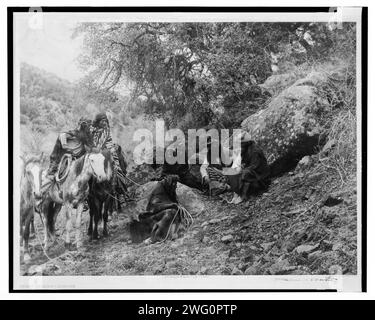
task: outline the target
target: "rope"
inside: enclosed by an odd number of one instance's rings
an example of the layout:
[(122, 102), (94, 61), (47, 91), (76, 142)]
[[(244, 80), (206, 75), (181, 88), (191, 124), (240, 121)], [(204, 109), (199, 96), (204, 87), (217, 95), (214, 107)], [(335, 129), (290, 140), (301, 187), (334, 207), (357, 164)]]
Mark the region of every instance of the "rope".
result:
[[(65, 179), (69, 173), (70, 169), (70, 167), (72, 160), (72, 156), (69, 154), (64, 154), (59, 164), (56, 176), (56, 178), (55, 178), (58, 183)], [(66, 169), (62, 177), (59, 177), (60, 172), (62, 164), (63, 163), (66, 158), (68, 160), (67, 164)]]
[(136, 182), (130, 178), (125, 175), (123, 176), (134, 184), (138, 186), (142, 186), (142, 185)]
[(187, 209), (182, 206), (183, 205), (178, 204), (178, 207), (171, 223), (170, 223), (166, 237), (161, 241), (158, 243), (162, 243), (166, 241), (170, 235), (170, 231), (174, 221), (177, 215), (181, 215), (182, 212), (182, 214), (181, 219), (183, 224), (185, 225), (186, 229), (189, 229), (193, 223), (194, 221), (192, 216)]
[[(48, 255), (42, 242), (39, 236), (38, 230), (35, 230), (35, 233), (39, 243), (41, 246), (43, 253), (49, 261), (53, 261), (52, 260)], [(41, 214), (37, 209), (36, 211), (34, 206), (34, 211), (38, 212), (39, 215), (43, 226), (46, 230), (45, 225), (45, 224)]]
[(159, 242), (161, 243), (165, 242), (168, 238), (169, 237), (171, 228), (176, 217), (179, 213), (179, 207), (176, 211), (176, 212), (169, 226), (167, 234), (165, 238), (161, 241)]
[(35, 233), (36, 233), (37, 240), (38, 238), (39, 243), (41, 246), (44, 254), (49, 261), (53, 261), (52, 260), (48, 255), (43, 244), (42, 243), (42, 242), (39, 237), (39, 235), (36, 231)]
[(117, 198), (110, 193), (104, 190), (104, 191), (107, 195), (120, 202), (120, 199)]
[(194, 220), (192, 216), (186, 208), (181, 205), (179, 205), (179, 209), (180, 209), (183, 215), (182, 218), (184, 219), (182, 219), (185, 223), (185, 225), (188, 229), (193, 224)]

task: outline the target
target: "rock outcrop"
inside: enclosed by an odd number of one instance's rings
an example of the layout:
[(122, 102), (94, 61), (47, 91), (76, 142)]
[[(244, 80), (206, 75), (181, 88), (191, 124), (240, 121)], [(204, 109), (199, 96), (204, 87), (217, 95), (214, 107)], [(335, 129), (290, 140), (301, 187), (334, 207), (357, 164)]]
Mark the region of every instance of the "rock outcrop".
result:
[[(324, 72), (311, 72), (307, 77), (297, 80), (290, 86), (283, 90), (271, 100), (267, 108), (260, 111), (252, 115), (243, 121), (241, 125), (243, 130), (247, 131), (265, 152), (268, 159), (269, 163), (273, 163), (274, 175), (290, 170), (297, 164), (300, 159), (306, 155), (310, 155), (317, 152), (317, 148), (325, 141), (325, 135), (324, 124), (327, 119), (332, 113), (332, 104), (329, 96), (324, 88), (329, 85), (331, 81), (339, 82), (345, 79), (345, 69), (337, 68), (335, 70)], [(280, 76), (276, 79), (266, 80), (267, 89), (271, 90), (272, 85), (278, 86), (282, 84), (288, 83), (288, 79), (295, 79), (288, 75), (284, 77)]]

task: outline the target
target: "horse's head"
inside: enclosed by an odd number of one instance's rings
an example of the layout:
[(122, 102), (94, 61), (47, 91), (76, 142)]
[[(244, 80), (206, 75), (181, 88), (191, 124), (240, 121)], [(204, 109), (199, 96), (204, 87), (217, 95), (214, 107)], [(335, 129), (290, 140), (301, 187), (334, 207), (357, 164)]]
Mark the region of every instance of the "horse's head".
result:
[(33, 190), (34, 196), (39, 196), (40, 194), (41, 188), (42, 172), (42, 168), (43, 152), (39, 157), (35, 156), (32, 156), (26, 159), (25, 158), (21, 158), (23, 161), (23, 169), (22, 175), (28, 178), (33, 185)]
[(88, 155), (88, 159), (93, 176), (100, 182), (107, 181), (111, 179), (112, 175), (112, 169), (111, 156), (109, 151), (107, 150), (103, 150), (103, 151), (95, 153), (91, 153)]

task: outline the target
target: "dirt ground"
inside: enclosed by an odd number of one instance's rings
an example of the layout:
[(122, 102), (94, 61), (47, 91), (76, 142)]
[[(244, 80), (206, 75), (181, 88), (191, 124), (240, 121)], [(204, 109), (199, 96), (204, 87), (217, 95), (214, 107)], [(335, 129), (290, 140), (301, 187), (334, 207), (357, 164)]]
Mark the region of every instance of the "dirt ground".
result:
[(57, 223), (57, 243), (48, 251), (49, 259), (43, 254), (40, 244), (43, 235), (41, 225), (37, 223), (37, 235), (31, 242), (31, 260), (27, 263), (21, 262), (21, 275), (154, 275), (167, 274), (180, 275), (211, 274), (215, 275), (294, 274), (357, 274), (357, 247), (356, 178), (354, 174), (343, 181), (335, 170), (326, 168), (318, 163), (305, 170), (296, 170), (274, 180), (267, 192), (239, 205), (228, 204), (221, 198), (209, 199), (197, 191), (197, 195), (205, 204), (205, 209), (198, 216), (194, 216), (194, 223), (182, 238), (155, 244), (132, 244), (127, 229), (128, 215), (125, 211), (109, 223), (110, 237), (89, 242), (86, 232), (88, 224), (88, 212), (85, 212), (81, 228), (84, 235), (83, 248), (78, 251), (66, 251), (64, 247), (63, 232), (63, 217), (59, 215)]

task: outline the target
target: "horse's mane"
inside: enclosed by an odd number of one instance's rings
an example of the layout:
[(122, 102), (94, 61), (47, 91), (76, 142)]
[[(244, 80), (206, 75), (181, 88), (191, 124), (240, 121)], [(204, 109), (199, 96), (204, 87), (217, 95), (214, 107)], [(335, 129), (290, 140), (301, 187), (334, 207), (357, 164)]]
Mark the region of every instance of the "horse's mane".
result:
[(101, 152), (105, 158), (105, 160), (104, 165), (107, 166), (109, 162), (110, 163), (112, 164), (112, 156), (110, 150), (109, 150), (105, 148)]

